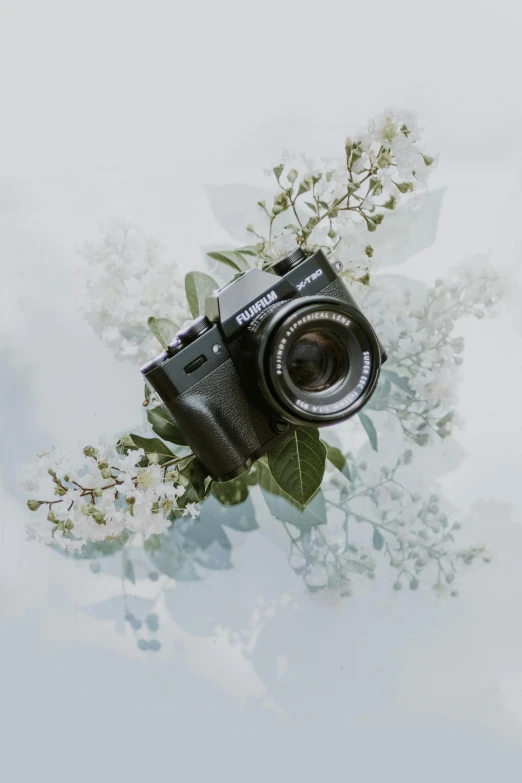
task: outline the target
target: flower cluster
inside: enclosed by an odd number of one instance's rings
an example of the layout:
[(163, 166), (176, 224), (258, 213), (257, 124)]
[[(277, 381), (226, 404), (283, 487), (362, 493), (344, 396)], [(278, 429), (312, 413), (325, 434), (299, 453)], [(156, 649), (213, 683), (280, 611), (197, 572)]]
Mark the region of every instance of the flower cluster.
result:
[(167, 258), (164, 248), (152, 238), (148, 237), (130, 224), (115, 219), (103, 228), (101, 240), (89, 243), (81, 251), (88, 264), (86, 284), (87, 294), (85, 305), (86, 318), (95, 331), (114, 352), (118, 359), (129, 359), (139, 364), (149, 360), (157, 350), (157, 343), (148, 326), (148, 318), (153, 317), (170, 318), (179, 328), (189, 316), (185, 295), (179, 284), (180, 276), (177, 266)]
[(123, 455), (113, 447), (102, 445), (99, 449), (88, 445), (84, 450), (85, 461), (80, 468), (75, 467), (72, 457), (54, 450), (41, 455), (26, 469), (21, 483), (30, 493), (53, 492), (53, 500), (30, 499), (27, 506), (34, 512), (42, 506), (48, 507), (47, 519), (39, 517), (28, 525), (28, 537), (48, 543), (55, 542), (64, 550), (79, 551), (87, 541), (111, 541), (125, 537), (130, 533), (140, 533), (147, 537), (165, 530), (176, 515), (187, 514), (195, 516), (197, 512), (194, 504), (188, 503), (181, 509), (177, 502), (185, 490), (183, 477), (180, 473), (180, 466), (186, 459), (176, 458), (162, 465), (151, 463), (141, 448)]
[(375, 577), (378, 555), (385, 557), (394, 573), (393, 586), (396, 591), (406, 588), (417, 591), (422, 581), (430, 581), (436, 590), (456, 595), (455, 580), (462, 564), (469, 565), (477, 558), (490, 563), (491, 555), (483, 545), (464, 549), (455, 545), (455, 533), (461, 526), (444, 511), (439, 494), (409, 490), (402, 473), (412, 460), (412, 452), (407, 450), (391, 468), (354, 460), (353, 455), (347, 455), (351, 482), (335, 478), (329, 484), (326, 504), (338, 514), (329, 514), (328, 527), (318, 526), (301, 531), (291, 538), (290, 566), (300, 575), (311, 592), (328, 588), (341, 595), (351, 593), (356, 579), (362, 576), (371, 579)]
[(266, 170), (269, 175), (275, 174), (278, 188), (272, 204), (268, 205), (264, 199), (258, 202), (263, 220), (263, 227), (251, 225), (247, 229), (257, 238), (256, 251), (262, 264), (269, 264), (290, 245), (298, 244), (311, 251), (322, 247), (350, 278), (366, 282), (371, 259), (374, 251), (370, 236), (384, 220), (387, 212), (394, 210), (401, 200), (425, 184), (434, 158), (421, 152), (418, 146), (419, 132), (415, 118), (407, 112), (386, 112), (371, 121), (368, 127), (345, 143), (345, 157), (341, 160), (324, 160), (320, 166), (306, 156), (285, 153), (273, 168)]
[(450, 432), (454, 418), (456, 370), (463, 362), (464, 339), (455, 335), (456, 323), (464, 317), (473, 316), (479, 318), (494, 312), (505, 293), (505, 284), (486, 257), (477, 256), (451, 270), (447, 279), (437, 279), (435, 284), (422, 292), (390, 286), (385, 279), (374, 278), (370, 287), (360, 288), (359, 302), (384, 342), (389, 358), (383, 370), (385, 379), (369, 407), (387, 411), (398, 419), (404, 432), (420, 445), (427, 443), (431, 432), (445, 438)]

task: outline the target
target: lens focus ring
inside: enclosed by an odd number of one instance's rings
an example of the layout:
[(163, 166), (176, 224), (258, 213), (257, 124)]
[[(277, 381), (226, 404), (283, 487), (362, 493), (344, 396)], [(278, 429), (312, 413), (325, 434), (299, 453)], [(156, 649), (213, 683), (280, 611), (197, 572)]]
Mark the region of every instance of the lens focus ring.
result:
[(276, 303), (262, 313), (250, 324), (244, 357), (249, 383), (253, 382), (260, 391), (267, 405), (279, 415), (297, 424), (310, 423), (325, 424), (346, 419), (362, 406), (374, 390), (380, 367), (380, 351), (378, 341), (368, 321), (357, 308), (329, 297), (303, 297), (289, 301)]

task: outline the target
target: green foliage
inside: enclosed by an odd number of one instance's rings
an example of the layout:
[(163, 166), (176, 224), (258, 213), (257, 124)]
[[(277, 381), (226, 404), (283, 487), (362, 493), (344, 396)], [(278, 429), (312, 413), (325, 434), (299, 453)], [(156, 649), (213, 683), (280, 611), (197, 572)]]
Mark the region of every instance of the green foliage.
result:
[(180, 470), (180, 474), (186, 482), (186, 488), (184, 493), (178, 500), (178, 506), (183, 509), (190, 503), (200, 503), (210, 494), (212, 482), (207, 470), (201, 462), (195, 457), (191, 457), (185, 466)]
[(322, 481), (325, 469), (326, 448), (320, 440), (318, 430), (314, 428), (299, 428), (288, 438), (271, 449), (268, 455), (268, 465), (271, 473), (275, 480), (284, 492), (292, 498), (299, 506), (304, 507), (319, 489)]
[(152, 333), (160, 343), (163, 348), (165, 349), (174, 337), (179, 328), (179, 326), (167, 318), (156, 318), (151, 316), (148, 320), (148, 327)]
[(215, 251), (207, 253), (210, 258), (230, 267), (237, 272), (244, 272), (251, 268), (252, 262), (255, 258), (257, 254), (255, 248), (249, 247), (245, 247), (243, 248), (239, 248), (233, 251)]
[(204, 313), (205, 298), (219, 287), (214, 279), (205, 273), (194, 271), (187, 274), (185, 278), (185, 290), (190, 312), (194, 318)]
[(118, 442), (116, 447), (119, 453), (127, 453), (131, 450), (143, 449), (149, 462), (158, 462), (158, 464), (163, 464), (173, 459), (175, 455), (163, 441), (158, 438), (145, 438), (139, 435), (133, 434), (122, 436)]
[(167, 409), (163, 406), (159, 406), (147, 411), (147, 418), (155, 433), (165, 440), (178, 445), (186, 445), (186, 442), (179, 426)]
[(323, 445), (325, 446), (327, 459), (349, 480), (351, 480), (350, 472), (346, 458), (342, 452), (338, 447), (332, 446), (324, 441), (322, 441)]
[(248, 489), (249, 485), (255, 484), (257, 480), (255, 472), (246, 473), (230, 481), (223, 483), (214, 481), (212, 484), (212, 493), (221, 504), (227, 506), (234, 506), (242, 503), (248, 498)]
[(290, 524), (302, 530), (307, 530), (325, 524), (327, 520), (325, 500), (321, 490), (317, 491), (311, 502), (304, 507), (295, 501), (293, 497), (286, 493), (274, 478), (269, 468), (267, 458), (262, 458), (256, 462), (256, 471), (259, 485), (262, 490), (265, 501), (272, 515), (281, 522)]

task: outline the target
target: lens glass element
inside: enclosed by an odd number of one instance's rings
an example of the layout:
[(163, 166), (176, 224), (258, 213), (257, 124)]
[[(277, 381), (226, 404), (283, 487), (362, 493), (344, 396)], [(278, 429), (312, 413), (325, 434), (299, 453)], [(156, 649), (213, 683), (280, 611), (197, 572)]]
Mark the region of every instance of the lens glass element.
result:
[(287, 364), (289, 377), (298, 388), (308, 392), (318, 392), (332, 389), (344, 376), (348, 370), (349, 365), (347, 347), (336, 333), (328, 330), (320, 331), (315, 330), (303, 334), (294, 341), (288, 353)]

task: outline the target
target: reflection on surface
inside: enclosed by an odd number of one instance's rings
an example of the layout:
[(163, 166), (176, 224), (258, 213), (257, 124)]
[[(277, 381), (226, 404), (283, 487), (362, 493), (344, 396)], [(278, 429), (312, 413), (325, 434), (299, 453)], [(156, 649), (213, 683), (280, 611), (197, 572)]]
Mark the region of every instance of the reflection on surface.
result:
[[(365, 459), (348, 454), (342, 475), (332, 470), (323, 488), (303, 512), (275, 492), (263, 460), (246, 476), (217, 487), (214, 494), (203, 503), (199, 519), (177, 518), (167, 531), (144, 540), (138, 535), (119, 541), (87, 545), (78, 557), (91, 560), (91, 571), (121, 576), (121, 601), (120, 610), (135, 635), (139, 649), (157, 652), (161, 647), (161, 615), (164, 608), (191, 633), (213, 635), (220, 617), (227, 612), (222, 605), (213, 620), (209, 620), (212, 591), (217, 585), (209, 572), (230, 570), (239, 565), (243, 573), (250, 565), (243, 552), (246, 537), (259, 534), (271, 515), (280, 529), (280, 546), (286, 540), (285, 549), (288, 565), (311, 593), (322, 593), (329, 602), (347, 598), (378, 578), (393, 585), (394, 590), (415, 590), (430, 587), (454, 597), (458, 595), (456, 583), (461, 571), (478, 559), (488, 563), (491, 557), (484, 546), (464, 546), (459, 543), (460, 524), (446, 511), (443, 499), (435, 492), (423, 493), (411, 488), (418, 485), (412, 450), (405, 450), (388, 469), (376, 453), (370, 452)], [(179, 585), (197, 582), (207, 580), (209, 601), (180, 620)], [(245, 627), (227, 627), (230, 633), (245, 634)], [(282, 605), (293, 603), (288, 595)]]

